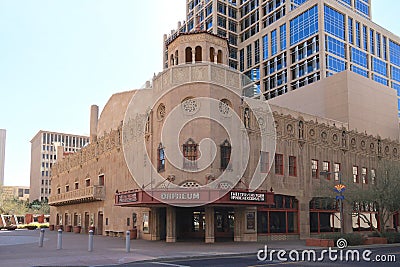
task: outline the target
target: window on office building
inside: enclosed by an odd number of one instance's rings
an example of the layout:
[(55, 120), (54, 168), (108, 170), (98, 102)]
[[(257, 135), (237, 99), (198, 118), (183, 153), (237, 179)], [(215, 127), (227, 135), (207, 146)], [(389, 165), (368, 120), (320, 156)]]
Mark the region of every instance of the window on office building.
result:
[(371, 169), (370, 171), (371, 179), (371, 184), (375, 184), (376, 182), (376, 173), (375, 169)]
[(318, 166), (318, 160), (312, 159), (311, 162), (311, 170), (312, 178), (317, 178), (319, 177)]
[(358, 170), (358, 166), (353, 166), (352, 170), (353, 178), (353, 182), (355, 183), (359, 183), (359, 177)]
[(280, 50), (282, 51), (286, 49), (286, 24), (284, 24), (280, 26)]
[(323, 161), (322, 164), (322, 171), (326, 173), (326, 177), (329, 181), (331, 176), (330, 171), (330, 162), (328, 161)]
[(339, 39), (345, 40), (345, 30), (344, 15), (333, 9), (325, 5), (324, 8), (324, 15), (325, 19), (324, 23), (325, 31), (331, 34), (336, 37), (341, 38)]
[(289, 156), (289, 176), (295, 176), (293, 177), (297, 176), (297, 164), (296, 157), (294, 156)]
[(284, 174), (283, 156), (283, 154), (275, 154), (275, 174), (282, 175)]
[(340, 163), (334, 163), (334, 170), (333, 168), (334, 173), (334, 177), (335, 181), (339, 181), (339, 180), (340, 176), (339, 178), (340, 172), (339, 174), (340, 170), (341, 172)]
[(363, 166), (361, 174), (362, 178), (362, 183), (364, 184), (368, 184), (367, 169), (368, 168), (364, 167)]
[(318, 32), (318, 9), (317, 5), (316, 5), (293, 19), (290, 22), (290, 45), (296, 44)]

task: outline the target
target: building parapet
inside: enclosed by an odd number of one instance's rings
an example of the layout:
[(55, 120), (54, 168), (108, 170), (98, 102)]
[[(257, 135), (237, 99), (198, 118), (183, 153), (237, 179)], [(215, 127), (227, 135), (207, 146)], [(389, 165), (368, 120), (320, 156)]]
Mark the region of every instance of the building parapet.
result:
[(400, 143), (390, 139), (383, 139), (379, 136), (375, 136), (369, 135), (365, 132), (361, 133), (354, 130), (348, 130), (347, 125), (342, 123), (338, 125), (331, 121), (323, 120), (319, 121), (317, 117), (312, 121), (304, 115), (300, 114), (296, 117), (289, 113), (281, 113), (282, 109), (278, 110), (274, 110), (273, 115), (274, 116), (277, 139), (298, 141), (302, 145), (307, 143), (329, 148), (352, 152), (373, 157), (386, 158), (384, 159), (399, 161), (400, 157), (399, 151), (400, 147)]
[(52, 168), (52, 177), (65, 172), (68, 172), (72, 169), (80, 167), (91, 160), (100, 158), (99, 157), (103, 154), (113, 150), (114, 149), (120, 149), (122, 142), (122, 123), (117, 129), (105, 134), (94, 143), (92, 143), (78, 151), (72, 154), (66, 156), (62, 159), (57, 161)]

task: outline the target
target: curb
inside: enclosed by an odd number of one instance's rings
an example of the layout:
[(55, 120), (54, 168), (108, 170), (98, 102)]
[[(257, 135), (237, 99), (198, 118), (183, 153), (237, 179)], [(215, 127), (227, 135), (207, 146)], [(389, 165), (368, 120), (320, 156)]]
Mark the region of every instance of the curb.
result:
[[(180, 261), (179, 260), (202, 259), (206, 259), (214, 257), (224, 258), (227, 257), (236, 257), (249, 256), (253, 255), (256, 257), (257, 250), (254, 252), (232, 253), (220, 254), (222, 255), (215, 254), (203, 255), (183, 256), (179, 256), (163, 257), (145, 260), (141, 260), (129, 262), (117, 266), (123, 266), (131, 264), (143, 263), (160, 262), (174, 260)], [(369, 245), (349, 246), (344, 249), (366, 249), (371, 248), (394, 247), (400, 247), (400, 243), (394, 243), (392, 244), (377, 244)], [(311, 249), (318, 250), (328, 249), (327, 248), (317, 247), (305, 247), (301, 248), (272, 248), (278, 250), (290, 250), (294, 249), (300, 251)], [(97, 266), (104, 266), (102, 265), (94, 265)], [(336, 246), (335, 249), (339, 249)]]

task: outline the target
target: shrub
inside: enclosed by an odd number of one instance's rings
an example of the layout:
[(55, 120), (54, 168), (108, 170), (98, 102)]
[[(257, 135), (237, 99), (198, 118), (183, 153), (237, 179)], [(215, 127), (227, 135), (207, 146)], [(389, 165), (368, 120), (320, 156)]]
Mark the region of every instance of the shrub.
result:
[(382, 232), (382, 237), (388, 238), (387, 239), (387, 240), (389, 244), (396, 243), (400, 243), (400, 233), (394, 232), (384, 232), (383, 234)]
[(321, 235), (321, 238), (326, 239), (333, 239), (336, 247), (336, 243), (338, 239), (342, 238), (346, 239), (348, 247), (349, 246), (351, 246), (362, 245), (364, 241), (364, 236), (358, 233), (351, 233), (343, 234), (343, 235), (339, 233), (329, 233), (331, 234), (327, 234)]

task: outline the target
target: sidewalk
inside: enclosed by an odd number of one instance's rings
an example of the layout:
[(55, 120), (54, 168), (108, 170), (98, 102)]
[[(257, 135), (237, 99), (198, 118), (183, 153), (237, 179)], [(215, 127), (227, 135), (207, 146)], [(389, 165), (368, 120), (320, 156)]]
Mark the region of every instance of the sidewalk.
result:
[[(46, 229), (44, 244), (42, 248), (38, 247), (38, 243), (40, 231), (38, 230), (30, 231), (26, 230), (6, 231), (0, 231), (0, 266), (23, 266), (76, 265), (84, 265), (88, 266), (121, 264), (135, 261), (150, 260), (161, 258), (171, 258), (194, 257), (236, 254), (256, 254), (258, 250), (263, 248), (266, 243), (242, 242), (225, 242), (210, 244), (206, 244), (202, 242), (188, 242), (166, 243), (162, 241), (131, 240), (131, 249), (129, 253), (125, 253), (125, 238), (98, 236), (94, 236), (94, 248), (92, 252), (88, 252), (88, 235), (85, 234), (63, 233), (63, 249), (57, 251), (57, 232)], [(300, 240), (284, 241), (268, 242), (269, 247), (275, 249), (301, 249), (305, 248), (305, 242)]]

